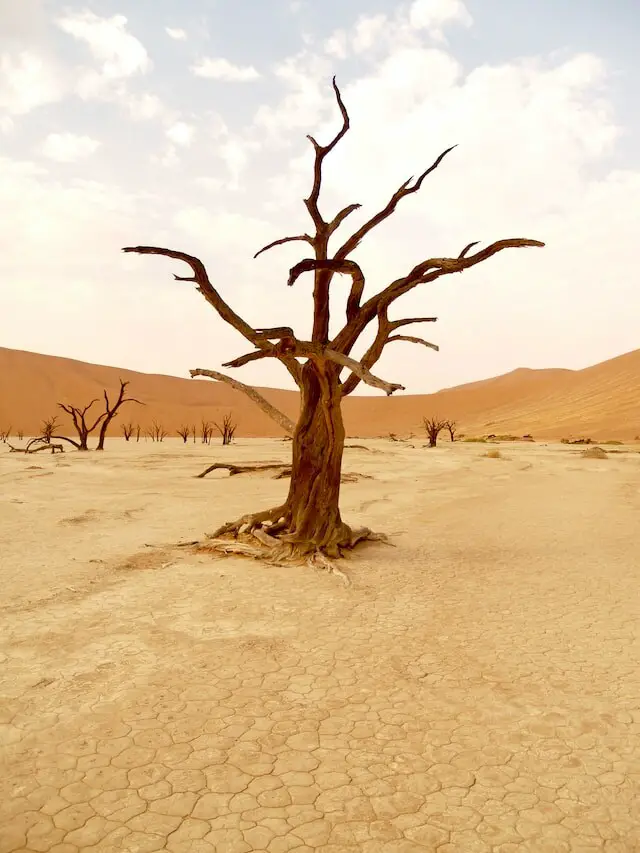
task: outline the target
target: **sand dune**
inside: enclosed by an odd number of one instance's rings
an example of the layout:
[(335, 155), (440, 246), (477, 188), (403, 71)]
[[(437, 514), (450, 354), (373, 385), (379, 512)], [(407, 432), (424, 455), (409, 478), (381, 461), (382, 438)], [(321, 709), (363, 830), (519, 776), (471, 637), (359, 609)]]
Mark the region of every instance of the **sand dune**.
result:
[[(394, 432), (401, 435), (421, 430), (422, 416), (434, 414), (456, 420), (466, 435), (494, 433), (531, 434), (540, 439), (587, 436), (602, 440), (610, 439), (631, 440), (640, 434), (640, 349), (579, 371), (560, 369), (531, 370), (522, 368), (504, 375), (427, 395), (365, 396), (347, 398), (344, 407), (345, 422), (349, 435), (368, 437)], [(215, 421), (230, 410), (238, 424), (238, 437), (277, 437), (282, 430), (243, 395), (220, 383), (147, 374), (0, 347), (0, 431), (10, 426), (28, 435), (37, 432), (42, 419), (58, 412), (61, 424), (68, 425), (67, 416), (56, 407), (58, 401), (84, 405), (95, 397), (102, 397), (102, 389), (116, 390), (119, 378), (131, 381), (130, 393), (145, 402), (144, 408), (130, 403), (118, 421), (131, 420), (146, 428), (156, 419), (172, 434), (182, 424), (199, 424), (202, 418)], [(298, 396), (296, 392), (274, 389), (259, 389), (271, 403), (295, 420), (298, 409)], [(120, 431), (114, 422), (112, 435)]]

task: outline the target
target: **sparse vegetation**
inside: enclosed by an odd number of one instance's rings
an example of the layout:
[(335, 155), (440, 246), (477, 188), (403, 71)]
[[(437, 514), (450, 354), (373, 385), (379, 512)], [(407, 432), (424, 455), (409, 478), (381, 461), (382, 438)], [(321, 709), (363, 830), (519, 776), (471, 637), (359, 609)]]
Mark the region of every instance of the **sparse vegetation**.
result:
[(444, 428), (448, 431), (450, 436), (450, 440), (452, 443), (455, 441), (455, 437), (457, 429), (456, 421), (452, 420), (444, 420)]
[(126, 442), (129, 442), (133, 433), (135, 428), (133, 424), (131, 422), (121, 425), (121, 431), (124, 437)]
[(71, 439), (65, 436), (56, 435), (51, 437), (67, 441), (81, 451), (88, 451), (88, 437), (106, 417), (106, 413), (100, 413), (90, 426), (86, 421), (88, 410), (99, 400), (95, 398), (83, 408), (78, 407), (70, 404), (58, 403), (58, 406), (64, 411), (71, 416), (74, 427), (78, 435), (78, 440)]
[[(367, 539), (381, 539), (367, 529), (352, 530), (341, 518), (339, 500), (345, 432), (340, 403), (363, 382), (390, 395), (404, 386), (384, 380), (370, 373), (388, 344), (395, 341), (415, 343), (436, 350), (437, 346), (421, 338), (394, 333), (403, 326), (436, 321), (434, 317), (414, 317), (390, 321), (388, 311), (395, 301), (417, 287), (475, 266), (507, 248), (543, 246), (541, 241), (521, 238), (504, 239), (472, 252), (478, 241), (469, 242), (456, 257), (428, 258), (363, 302), (365, 278), (362, 268), (349, 257), (373, 229), (392, 215), (403, 198), (416, 192), (455, 145), (443, 152), (417, 179), (404, 181), (383, 208), (366, 221), (329, 258), (328, 247), (335, 233), (360, 204), (348, 204), (330, 222), (324, 219), (318, 207), (324, 160), (349, 130), (349, 116), (334, 78), (333, 87), (342, 119), (342, 128), (326, 146), (309, 137), (315, 152), (312, 189), (304, 202), (313, 224), (311, 232), (273, 240), (255, 255), (293, 241), (308, 244), (312, 254), (290, 269), (288, 284), (292, 287), (302, 274), (313, 273), (313, 318), (311, 340), (298, 339), (291, 327), (253, 328), (230, 307), (213, 285), (201, 259), (173, 249), (150, 246), (128, 246), (123, 251), (163, 256), (184, 262), (191, 270), (191, 276), (174, 276), (177, 281), (191, 281), (215, 311), (253, 346), (253, 350), (224, 364), (232, 369), (263, 358), (276, 358), (283, 364), (301, 391), (301, 411), (293, 434), (292, 471), (288, 496), (282, 505), (248, 515), (220, 527), (207, 540), (207, 547), (264, 557), (274, 562), (304, 559), (338, 572), (332, 561)], [(347, 275), (351, 280), (343, 327), (330, 335), (330, 288), (334, 275)], [(350, 353), (371, 323), (377, 323), (376, 335), (360, 361), (351, 357)], [(213, 371), (194, 370), (191, 376), (215, 376)], [(345, 368), (350, 373), (344, 378), (340, 377)]]
[(233, 421), (231, 413), (227, 413), (224, 417), (221, 425), (217, 423), (214, 424), (215, 428), (217, 429), (222, 438), (222, 445), (231, 445), (237, 426)]
[(592, 438), (582, 438), (573, 440), (566, 438), (562, 438), (559, 442), (563, 444), (574, 445), (587, 445), (592, 444)]
[(607, 459), (608, 457), (607, 451), (602, 448), (598, 446), (593, 446), (581, 451), (580, 455), (585, 458), (598, 459)]
[(111, 405), (106, 389), (103, 392), (105, 403), (105, 408), (104, 419), (101, 424), (100, 428), (98, 444), (95, 450), (102, 451), (104, 448), (104, 444), (108, 428), (112, 420), (116, 417), (121, 406), (128, 402), (132, 402), (141, 405), (145, 405), (135, 398), (127, 398), (125, 395), (127, 386), (131, 383), (120, 379), (120, 388), (115, 401)]
[(491, 449), (482, 454), (485, 458), (496, 459), (502, 458), (502, 452), (498, 449)]
[(203, 444), (209, 444), (213, 433), (213, 426), (211, 422), (204, 419), (202, 419), (200, 429), (201, 440)]
[(472, 436), (461, 439), (466, 443), (487, 443), (487, 439), (485, 437)]
[(183, 443), (186, 444), (190, 434), (190, 426), (181, 425), (176, 431), (177, 435), (183, 439)]
[(150, 428), (147, 433), (153, 442), (163, 442), (164, 438), (168, 435), (167, 431), (165, 429), (158, 421), (154, 420)]
[(437, 446), (437, 441), (439, 433), (446, 427), (447, 423), (445, 420), (435, 417), (429, 417), (431, 418), (423, 417), (423, 424), (429, 440), (429, 447), (433, 448)]

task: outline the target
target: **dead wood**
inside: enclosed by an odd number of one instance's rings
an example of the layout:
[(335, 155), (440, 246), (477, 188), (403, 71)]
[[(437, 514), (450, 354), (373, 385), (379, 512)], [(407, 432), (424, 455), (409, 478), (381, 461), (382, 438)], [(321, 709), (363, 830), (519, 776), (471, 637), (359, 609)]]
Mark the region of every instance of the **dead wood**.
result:
[[(122, 251), (177, 259), (191, 268), (191, 276), (174, 275), (175, 280), (192, 282), (223, 321), (234, 327), (254, 348), (224, 364), (235, 368), (267, 358), (278, 359), (290, 373), (300, 390), (300, 415), (295, 425), (254, 390), (214, 371), (199, 369), (190, 372), (192, 376), (208, 376), (242, 390), (293, 437), (289, 492), (283, 505), (225, 524), (210, 537), (207, 548), (223, 553), (242, 553), (277, 563), (298, 561), (340, 572), (332, 561), (348, 554), (361, 540), (385, 540), (368, 530), (354, 531), (341, 518), (339, 502), (345, 434), (340, 402), (362, 382), (391, 394), (405, 389), (400, 383), (386, 381), (370, 372), (390, 342), (413, 343), (437, 351), (437, 345), (414, 335), (392, 334), (405, 325), (436, 321), (436, 317), (388, 318), (389, 308), (403, 295), (448, 274), (461, 273), (507, 249), (544, 246), (543, 242), (526, 238), (500, 239), (480, 249), (477, 241), (468, 242), (456, 256), (427, 258), (363, 302), (366, 280), (361, 266), (349, 257), (368, 233), (393, 214), (404, 198), (418, 192), (426, 179), (456, 146), (447, 147), (417, 178), (404, 181), (383, 208), (368, 219), (330, 257), (329, 240), (360, 204), (347, 204), (332, 219), (323, 217), (319, 204), (325, 159), (350, 129), (350, 117), (334, 77), (332, 84), (342, 123), (332, 139), (324, 145), (309, 135), (314, 154), (312, 187), (304, 203), (313, 226), (311, 231), (275, 239), (258, 251), (256, 257), (274, 247), (297, 241), (310, 247), (310, 257), (303, 258), (289, 271), (289, 284), (313, 275), (311, 340), (299, 339), (290, 324), (268, 329), (248, 322), (237, 314), (214, 287), (201, 259), (176, 250), (150, 246), (128, 246)], [(345, 324), (330, 338), (330, 288), (336, 276), (348, 275), (351, 285), (346, 299)], [(349, 355), (370, 324), (377, 322), (375, 338), (360, 360)], [(223, 466), (218, 462), (199, 477), (218, 467), (226, 467), (232, 475), (251, 470), (265, 470), (265, 466)]]

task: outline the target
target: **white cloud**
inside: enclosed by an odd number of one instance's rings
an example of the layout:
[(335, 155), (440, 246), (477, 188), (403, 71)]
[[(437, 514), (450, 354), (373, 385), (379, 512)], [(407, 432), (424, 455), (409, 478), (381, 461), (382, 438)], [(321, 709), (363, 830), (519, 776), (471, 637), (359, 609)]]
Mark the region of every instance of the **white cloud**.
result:
[(93, 138), (83, 135), (77, 135), (70, 133), (51, 133), (45, 139), (41, 147), (41, 153), (47, 158), (55, 161), (68, 163), (88, 157), (98, 149), (101, 143)]
[(197, 76), (233, 82), (251, 81), (260, 77), (258, 71), (252, 66), (237, 66), (222, 58), (204, 58), (191, 67), (191, 71)]
[(414, 0), (409, 12), (409, 23), (415, 30), (426, 30), (438, 40), (444, 40), (443, 29), (444, 25), (455, 23), (468, 27), (473, 23), (473, 19), (462, 0)]
[(13, 115), (23, 115), (42, 105), (57, 101), (64, 95), (64, 86), (58, 71), (52, 64), (41, 56), (29, 51), (23, 51), (13, 56), (7, 52), (0, 57), (0, 108)]
[(166, 135), (170, 141), (179, 146), (187, 147), (191, 144), (194, 134), (195, 129), (194, 126), (181, 121), (178, 121), (166, 130)]
[(328, 55), (336, 57), (338, 59), (345, 59), (348, 54), (348, 44), (346, 32), (343, 30), (337, 30), (325, 41), (324, 48), (325, 51)]
[(13, 131), (14, 127), (14, 123), (10, 116), (4, 116), (0, 118), (0, 132), (4, 134), (9, 134)]
[(108, 79), (117, 79), (145, 72), (152, 66), (145, 48), (139, 40), (126, 31), (127, 19), (124, 15), (116, 15), (110, 18), (102, 18), (90, 11), (86, 10), (75, 14), (69, 14), (58, 19), (57, 24), (63, 31), (77, 39), (86, 43), (95, 59), (102, 63), (100, 75)]
[(165, 27), (165, 31), (169, 37), (175, 40), (182, 41), (187, 40), (187, 34), (185, 30), (180, 28)]
[(167, 117), (169, 112), (158, 96), (149, 93), (135, 94), (127, 92), (125, 89), (116, 90), (118, 99), (127, 109), (131, 117), (136, 120), (147, 120), (163, 116)]

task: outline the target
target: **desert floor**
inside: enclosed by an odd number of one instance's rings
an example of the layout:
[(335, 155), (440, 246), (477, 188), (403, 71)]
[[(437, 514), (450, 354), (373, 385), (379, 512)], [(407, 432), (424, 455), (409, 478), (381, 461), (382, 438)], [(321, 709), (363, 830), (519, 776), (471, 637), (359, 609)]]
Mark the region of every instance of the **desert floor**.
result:
[(362, 853), (486, 853), (640, 850), (640, 455), (635, 448), (618, 448), (604, 460), (583, 458), (578, 448), (555, 445), (501, 445), (502, 458), (486, 458), (487, 445), (442, 443), (435, 451), (382, 440), (361, 440), (370, 450), (346, 449), (344, 470), (372, 476), (342, 487), (345, 520), (393, 534), (394, 547), (369, 543), (344, 565), (352, 583), (310, 568), (272, 568), (241, 558), (216, 558), (169, 547), (170, 543), (197, 538), (227, 519), (280, 502), (289, 483), (263, 475), (193, 477), (212, 461), (287, 460), (291, 445), (275, 440), (241, 440), (237, 446), (129, 443), (113, 438), (104, 453), (14, 454), (0, 444), (0, 762), (0, 853), (107, 851)]

